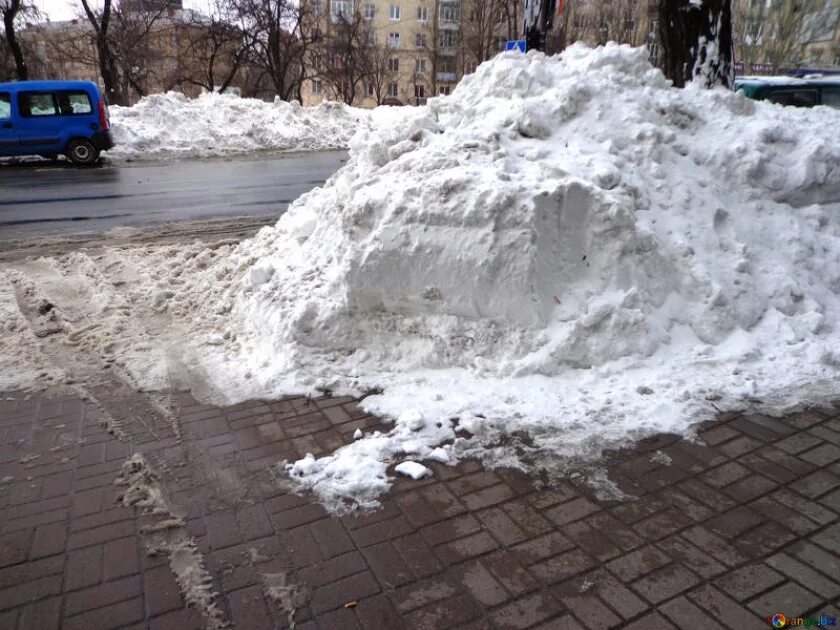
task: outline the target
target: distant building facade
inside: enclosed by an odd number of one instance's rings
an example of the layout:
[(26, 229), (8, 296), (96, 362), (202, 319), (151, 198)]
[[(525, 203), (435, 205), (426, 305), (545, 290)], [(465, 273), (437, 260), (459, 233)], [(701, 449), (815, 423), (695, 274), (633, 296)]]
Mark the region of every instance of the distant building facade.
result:
[(325, 40), (318, 53), (309, 55), (305, 63), (308, 77), (302, 88), (303, 105), (312, 105), (325, 100), (342, 100), (343, 87), (329, 80), (333, 66), (348, 62), (342, 55), (329, 55), (331, 41), (340, 49), (347, 22), (359, 23), (350, 28), (361, 31), (360, 40), (368, 46), (366, 63), (374, 67), (370, 75), (359, 82), (353, 105), (372, 108), (378, 104), (424, 104), (429, 97), (449, 94), (465, 73), (472, 72), (478, 64), (504, 49), (506, 40), (518, 38), (521, 28), (522, 2), (507, 7), (487, 0), (304, 0), (306, 9), (315, 17), (318, 31)]

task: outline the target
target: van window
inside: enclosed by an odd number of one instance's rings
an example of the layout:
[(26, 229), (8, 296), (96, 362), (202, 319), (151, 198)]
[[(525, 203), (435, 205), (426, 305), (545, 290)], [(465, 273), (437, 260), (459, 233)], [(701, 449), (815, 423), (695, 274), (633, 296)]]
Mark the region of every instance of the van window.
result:
[(10, 96), (9, 92), (0, 92), (0, 119), (10, 118), (11, 103)]
[[(840, 109), (840, 88), (836, 89), (822, 89), (822, 104), (831, 107)], [(3, 106), (0, 104), (0, 108)], [(0, 99), (2, 99), (1, 95)]]
[(799, 107), (810, 107), (817, 104), (817, 94), (816, 90), (789, 90), (775, 90), (770, 92), (767, 100), (783, 105)]
[(19, 107), (21, 115), (25, 117), (30, 117), (49, 116), (56, 115), (57, 111), (54, 99), (52, 93), (42, 93), (22, 92), (19, 96)]
[(59, 111), (62, 115), (83, 114), (89, 114), (93, 111), (90, 99), (87, 93), (75, 91), (63, 91), (56, 93), (56, 98), (58, 102)]

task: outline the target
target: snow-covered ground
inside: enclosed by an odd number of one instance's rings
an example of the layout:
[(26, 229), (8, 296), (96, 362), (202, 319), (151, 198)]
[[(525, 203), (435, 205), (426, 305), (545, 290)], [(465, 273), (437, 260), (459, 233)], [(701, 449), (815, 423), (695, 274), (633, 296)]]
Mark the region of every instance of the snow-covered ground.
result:
[[(429, 106), (379, 114), (351, 140), (351, 160), (323, 186), (299, 198), (275, 226), (238, 245), (208, 250), (184, 246), (107, 252), (90, 264), (73, 257), (50, 263), (61, 274), (85, 274), (105, 297), (76, 305), (80, 310), (110, 303), (119, 314), (119, 328), (108, 328), (101, 313), (83, 315), (97, 327), (73, 332), (75, 344), (123, 355), (124, 368), (141, 387), (169, 387), (173, 373), (200, 375), (202, 395), (220, 402), (328, 389), (338, 393), (372, 393), (362, 401), (366, 410), (394, 420), (393, 431), (362, 436), (332, 455), (289, 463), (289, 476), (299, 488), (312, 490), (329, 506), (373, 505), (390, 484), (389, 465), (404, 460), (450, 462), (476, 456), (495, 466), (592, 460), (605, 448), (660, 431), (688, 432), (692, 423), (728, 409), (784, 410), (840, 396), (840, 146), (831, 130), (840, 128), (840, 112), (826, 108), (794, 109), (753, 101), (727, 91), (673, 90), (641, 49), (612, 45), (591, 50), (576, 44), (559, 57), (505, 53), (482, 65), (447, 98), (430, 100)], [(168, 325), (133, 327), (125, 319), (125, 302), (169, 317)], [(162, 362), (177, 354), (178, 370), (154, 368), (154, 336)], [(409, 465), (405, 473), (426, 474)]]
[(180, 93), (170, 92), (146, 97), (132, 107), (111, 106), (110, 110), (113, 136), (116, 144), (106, 155), (111, 158), (196, 157), (224, 155), (262, 150), (326, 150), (347, 148), (350, 139), (370, 115), (370, 111), (331, 102), (308, 108), (301, 107), (297, 102), (276, 101), (272, 103), (230, 95), (206, 94), (196, 99), (189, 99)]

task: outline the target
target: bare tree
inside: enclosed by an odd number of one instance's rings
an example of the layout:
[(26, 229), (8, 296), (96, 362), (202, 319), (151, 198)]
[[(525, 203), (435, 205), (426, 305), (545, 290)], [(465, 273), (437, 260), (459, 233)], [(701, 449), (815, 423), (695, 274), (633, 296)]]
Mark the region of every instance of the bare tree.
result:
[(274, 93), (284, 100), (301, 99), (302, 84), (307, 77), (304, 61), (311, 56), (313, 45), (321, 39), (322, 35), (318, 25), (318, 12), (310, 2), (297, 2), (293, 0), (230, 0), (237, 13), (243, 29), (249, 36), (249, 62), (273, 87)]
[(730, 0), (659, 0), (658, 22), (662, 54), (663, 73), (678, 87), (683, 87), (690, 81), (698, 82), (705, 87), (721, 86), (732, 87), (734, 77), (731, 8)]
[(476, 66), (490, 58), (497, 52), (495, 45), (501, 30), (506, 28), (506, 14), (503, 0), (467, 0), (463, 5), (463, 9), (466, 13), (466, 19), (463, 23), (463, 45), (465, 54)]
[(99, 72), (104, 84), (106, 97), (110, 103), (118, 105), (125, 105), (129, 103), (128, 94), (120, 75), (116, 56), (113, 51), (110, 31), (113, 14), (112, 0), (103, 0), (103, 6), (100, 12), (91, 7), (90, 0), (80, 0), (84, 12), (94, 32), (93, 38), (98, 60)]
[(371, 45), (370, 27), (359, 11), (351, 13), (330, 14), (330, 35), (315, 43), (316, 53), (322, 61), (318, 76), (329, 88), (333, 96), (351, 106), (372, 69), (371, 57), (375, 52), (375, 45)]
[(177, 82), (195, 85), (210, 91), (225, 92), (239, 72), (254, 44), (254, 40), (232, 22), (235, 18), (226, 2), (217, 1), (211, 9), (210, 16), (192, 12), (180, 29), (183, 43), (181, 58), (187, 62), (176, 70)]
[(385, 45), (378, 45), (375, 41), (367, 55), (368, 62), (367, 77), (367, 84), (371, 87), (372, 95), (376, 102), (376, 106), (381, 105), (387, 94), (387, 87), (393, 78), (394, 74), (389, 66), (389, 62), (391, 55), (391, 51)]
[(34, 5), (28, 5), (22, 0), (0, 0), (0, 14), (2, 14), (3, 29), (2, 40), (4, 46), (14, 63), (14, 78), (23, 81), (28, 80), (29, 74), (22, 46), (16, 30), (16, 22), (19, 16), (26, 12), (34, 10)]

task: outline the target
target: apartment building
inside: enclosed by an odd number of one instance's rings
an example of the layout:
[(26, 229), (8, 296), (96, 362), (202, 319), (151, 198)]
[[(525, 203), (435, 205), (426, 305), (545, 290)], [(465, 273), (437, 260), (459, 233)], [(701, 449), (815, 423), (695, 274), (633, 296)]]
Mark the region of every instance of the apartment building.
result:
[(478, 64), (504, 49), (505, 40), (520, 36), (521, 9), (500, 10), (498, 3), (487, 0), (309, 0), (305, 5), (317, 21), (317, 28), (325, 43), (319, 50), (329, 50), (333, 42), (337, 52), (350, 31), (358, 33), (364, 50), (354, 49), (360, 57), (352, 62), (367, 69), (343, 80), (357, 81), (351, 98), (347, 98), (347, 89), (334, 78), (333, 67), (349, 63), (345, 55), (310, 55), (306, 62), (309, 79), (304, 83), (302, 96), (304, 105), (312, 105), (325, 100), (351, 100), (354, 106), (373, 107), (379, 104), (406, 105), (424, 104), (429, 97), (449, 94), (464, 74), (473, 71)]

